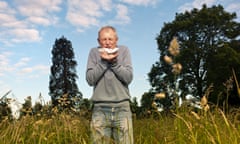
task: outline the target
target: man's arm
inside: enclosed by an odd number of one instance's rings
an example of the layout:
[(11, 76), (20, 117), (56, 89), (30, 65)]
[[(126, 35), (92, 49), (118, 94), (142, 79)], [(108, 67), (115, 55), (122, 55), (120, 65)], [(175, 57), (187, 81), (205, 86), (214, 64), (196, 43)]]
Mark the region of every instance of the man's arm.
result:
[(128, 48), (125, 48), (125, 49), (122, 54), (123, 54), (122, 57), (123, 62), (119, 63), (117, 62), (119, 61), (114, 62), (112, 65), (111, 69), (119, 80), (126, 85), (129, 85), (131, 82), (133, 78), (133, 71), (131, 59), (130, 52)]
[(86, 78), (87, 81), (90, 86), (95, 86), (97, 83), (102, 77), (106, 71), (107, 69), (107, 62), (103, 60), (100, 58), (99, 53), (96, 49), (92, 49), (89, 54), (88, 61), (87, 65)]

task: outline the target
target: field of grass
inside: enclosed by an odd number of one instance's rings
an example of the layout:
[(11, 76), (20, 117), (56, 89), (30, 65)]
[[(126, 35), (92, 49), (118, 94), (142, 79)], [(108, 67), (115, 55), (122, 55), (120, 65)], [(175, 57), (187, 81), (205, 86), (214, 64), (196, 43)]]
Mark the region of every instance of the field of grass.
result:
[[(220, 109), (216, 109), (206, 112), (194, 112), (186, 108), (184, 108), (176, 112), (166, 115), (159, 114), (156, 119), (156, 114), (154, 117), (139, 119), (134, 118), (134, 138), (135, 144), (207, 144), (240, 144), (240, 110), (236, 109), (230, 114), (224, 114)], [(3, 144), (76, 144), (86, 144), (90, 143), (89, 120), (81, 116), (66, 114), (63, 113), (50, 116), (39, 115), (31, 116), (27, 115), (16, 121), (9, 121), (7, 118), (0, 123), (0, 143)]]

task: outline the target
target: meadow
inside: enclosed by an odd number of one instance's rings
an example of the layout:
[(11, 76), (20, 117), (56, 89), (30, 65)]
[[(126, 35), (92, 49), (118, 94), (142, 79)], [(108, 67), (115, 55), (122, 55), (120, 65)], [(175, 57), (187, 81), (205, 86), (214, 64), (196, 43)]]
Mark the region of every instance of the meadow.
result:
[[(220, 108), (213, 108), (207, 112), (201, 110), (195, 111), (192, 109), (184, 106), (176, 111), (163, 114), (155, 112), (155, 113), (149, 114), (147, 118), (138, 118), (134, 117), (134, 138), (135, 144), (240, 144), (240, 109), (233, 109), (226, 114)], [(33, 115), (26, 115), (18, 120), (11, 121), (6, 117), (0, 124), (0, 143), (3, 144), (86, 144), (90, 143), (89, 119), (81, 114), (71, 114), (62, 112), (50, 115), (41, 114)]]

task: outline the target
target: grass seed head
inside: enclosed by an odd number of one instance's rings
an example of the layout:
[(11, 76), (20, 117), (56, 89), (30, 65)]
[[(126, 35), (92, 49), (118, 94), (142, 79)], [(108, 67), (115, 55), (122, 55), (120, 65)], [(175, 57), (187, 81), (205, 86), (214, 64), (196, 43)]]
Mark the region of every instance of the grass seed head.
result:
[(163, 57), (163, 58), (166, 63), (170, 65), (174, 62), (173, 61), (172, 58), (166, 55)]
[(200, 103), (202, 107), (206, 106), (208, 102), (208, 101), (205, 95), (201, 98), (201, 102)]
[(177, 64), (173, 64), (172, 67), (172, 72), (175, 74), (180, 74), (182, 70), (182, 65), (179, 63), (175, 63)]
[(166, 97), (165, 93), (163, 92), (155, 94), (155, 98), (158, 99), (162, 99)]
[(179, 48), (179, 44), (177, 40), (177, 37), (174, 37), (170, 43), (170, 45), (168, 49), (170, 54), (173, 56), (177, 56), (180, 52)]
[(197, 119), (200, 120), (201, 118), (200, 117), (196, 112), (192, 111), (191, 110), (191, 114)]

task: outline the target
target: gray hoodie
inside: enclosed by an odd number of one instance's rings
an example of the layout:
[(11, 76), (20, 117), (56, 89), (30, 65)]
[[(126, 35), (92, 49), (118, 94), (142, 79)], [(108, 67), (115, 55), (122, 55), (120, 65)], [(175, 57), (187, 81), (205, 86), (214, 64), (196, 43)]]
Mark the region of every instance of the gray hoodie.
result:
[(91, 49), (89, 55), (88, 59), (86, 75), (86, 79), (89, 85), (94, 87), (94, 91), (91, 100), (95, 103), (101, 103), (109, 105), (112, 105), (123, 102), (130, 99), (130, 96), (128, 86), (131, 82), (133, 78), (133, 70), (131, 60), (130, 52), (128, 48), (124, 46), (118, 46), (119, 50), (118, 49), (118, 54), (117, 61), (114, 63), (109, 63), (101, 58), (97, 47)]

